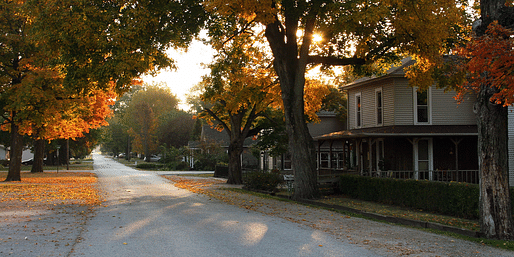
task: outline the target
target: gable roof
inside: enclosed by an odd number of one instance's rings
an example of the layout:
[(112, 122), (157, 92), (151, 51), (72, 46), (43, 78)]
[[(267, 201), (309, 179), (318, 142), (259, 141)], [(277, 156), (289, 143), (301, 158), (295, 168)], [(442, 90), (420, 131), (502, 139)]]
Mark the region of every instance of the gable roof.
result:
[(405, 77), (405, 73), (404, 69), (410, 66), (415, 63), (415, 60), (414, 60), (410, 57), (401, 60), (401, 64), (400, 66), (396, 66), (392, 65), (386, 72), (385, 75), (378, 76), (365, 77), (355, 80), (355, 81), (341, 87), (343, 89), (348, 89), (360, 86), (361, 85), (366, 84), (370, 82), (381, 80), (393, 77), (398, 77), (403, 78)]

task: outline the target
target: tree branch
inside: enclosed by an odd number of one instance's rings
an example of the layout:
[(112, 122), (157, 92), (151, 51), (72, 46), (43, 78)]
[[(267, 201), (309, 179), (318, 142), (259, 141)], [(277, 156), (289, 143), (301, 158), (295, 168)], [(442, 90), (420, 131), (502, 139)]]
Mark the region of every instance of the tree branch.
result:
[(356, 65), (362, 65), (366, 63), (366, 59), (362, 58), (353, 57), (349, 58), (327, 57), (319, 56), (309, 56), (308, 59), (307, 63), (310, 64), (321, 64), (335, 66)]
[(230, 135), (231, 131), (230, 129), (225, 122), (218, 117), (213, 111), (208, 108), (204, 108), (204, 112), (205, 111), (212, 117), (221, 124), (224, 128), (224, 130), (225, 128)]

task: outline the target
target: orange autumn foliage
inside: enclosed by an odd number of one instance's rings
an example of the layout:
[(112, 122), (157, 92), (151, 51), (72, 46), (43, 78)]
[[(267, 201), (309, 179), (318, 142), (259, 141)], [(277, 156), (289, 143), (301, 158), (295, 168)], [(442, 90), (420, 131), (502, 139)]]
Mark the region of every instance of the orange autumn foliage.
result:
[(93, 129), (108, 125), (105, 119), (113, 115), (110, 106), (114, 104), (116, 96), (112, 88), (106, 91), (100, 89), (92, 91), (89, 95), (70, 99), (56, 100), (53, 104), (49, 105), (44, 110), (39, 110), (41, 115), (32, 120), (28, 119), (22, 120), (20, 124), (20, 132), (33, 136), (39, 139), (53, 140), (54, 139), (73, 139), (83, 137), (84, 133), (88, 133), (90, 129)]
[(514, 31), (503, 27), (496, 22), (494, 22), (489, 25), (485, 34), (472, 40), (464, 47), (457, 49), (457, 54), (465, 58), (468, 62), (462, 63), (457, 69), (468, 72), (467, 78), (460, 83), (457, 98), (461, 99), (466, 91), (472, 91), (476, 93), (480, 90), (481, 85), (488, 85), (499, 90), (490, 99), (492, 102), (506, 106), (510, 105), (514, 103)]

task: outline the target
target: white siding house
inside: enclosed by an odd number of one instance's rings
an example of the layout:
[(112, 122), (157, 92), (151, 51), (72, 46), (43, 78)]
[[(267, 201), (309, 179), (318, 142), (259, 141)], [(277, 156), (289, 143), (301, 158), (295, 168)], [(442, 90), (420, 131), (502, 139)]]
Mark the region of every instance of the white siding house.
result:
[(316, 137), (317, 142), (326, 143), (342, 142), (345, 164), (337, 166), (319, 167), (330, 169), (344, 167), (364, 175), (405, 177), (419, 179), (464, 181), (476, 183), (478, 166), (477, 159), (477, 130), (473, 108), (474, 100), (472, 95), (459, 104), (454, 98), (454, 94), (433, 86), (423, 92), (410, 86), (403, 69), (415, 62), (406, 58), (401, 66), (389, 69), (385, 75), (378, 77), (365, 77), (340, 88), (346, 92), (348, 97), (348, 129)]

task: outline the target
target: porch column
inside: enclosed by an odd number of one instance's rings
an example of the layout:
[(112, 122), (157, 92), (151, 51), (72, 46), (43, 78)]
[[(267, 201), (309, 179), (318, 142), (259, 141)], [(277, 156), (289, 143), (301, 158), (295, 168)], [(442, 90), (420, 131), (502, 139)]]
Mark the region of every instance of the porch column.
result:
[(372, 152), (373, 144), (373, 138), (369, 138), (368, 141), (368, 164), (369, 174), (370, 178), (372, 176), (373, 164), (373, 150)]
[(325, 143), (324, 142), (323, 140), (318, 140), (318, 144), (317, 159), (317, 175), (319, 178), (321, 166), (321, 145)]
[(346, 166), (347, 168), (346, 158), (347, 160), (346, 145), (346, 140), (343, 140), (343, 149), (342, 147), (343, 151), (343, 167), (340, 168), (344, 169)]
[(362, 169), (361, 160), (361, 147), (360, 145), (362, 141), (362, 139), (357, 139), (356, 142), (356, 158), (357, 170), (361, 175), (363, 171)]
[(455, 147), (455, 164), (456, 176), (456, 180), (459, 181), (459, 171), (458, 154), (458, 147), (459, 143), (463, 140), (463, 138), (457, 139), (458, 140), (451, 138), (451, 141), (454, 143)]
[[(330, 141), (329, 154), (329, 167), (331, 171), (334, 167), (332, 167), (332, 158), (333, 148), (332, 150), (333, 144), (333, 140)], [(337, 165), (336, 166), (337, 168)]]
[(411, 143), (413, 147), (413, 152), (412, 150), (413, 156), (412, 154), (413, 164), (413, 168), (414, 174), (413, 179), (415, 179), (417, 180), (419, 175), (418, 171), (417, 154), (417, 150), (418, 150), (416, 146), (417, 142), (418, 142), (419, 138), (413, 138), (412, 140), (408, 138), (407, 138), (410, 143)]

